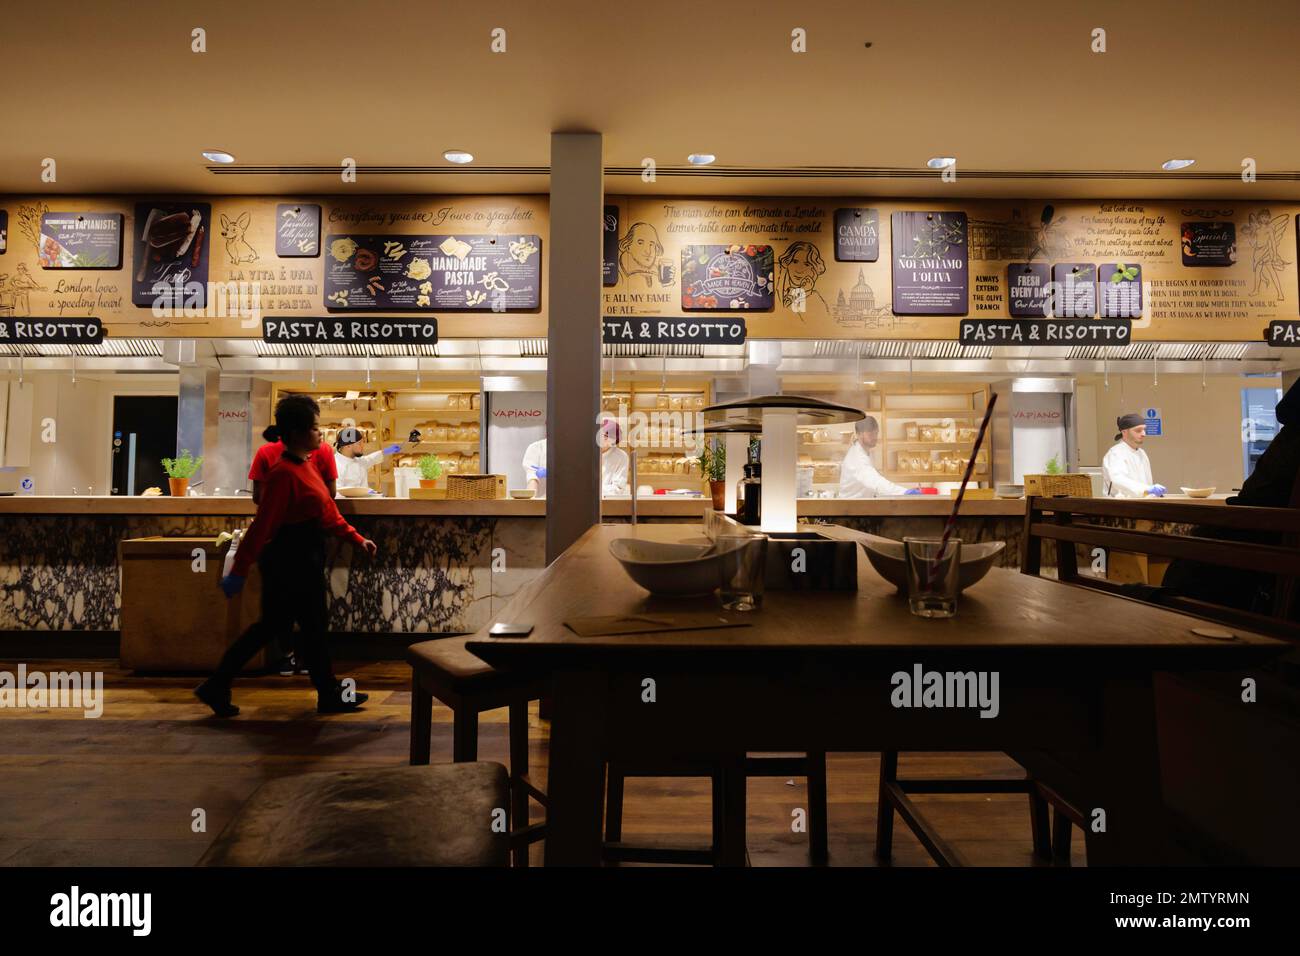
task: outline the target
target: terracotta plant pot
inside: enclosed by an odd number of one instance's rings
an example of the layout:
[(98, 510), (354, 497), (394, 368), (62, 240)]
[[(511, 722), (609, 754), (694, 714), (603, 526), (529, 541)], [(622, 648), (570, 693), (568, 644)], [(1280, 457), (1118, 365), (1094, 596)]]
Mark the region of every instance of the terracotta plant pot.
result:
[(725, 480), (715, 481), (711, 479), (708, 483), (712, 501), (712, 506), (716, 512), (725, 510), (725, 492), (726, 484)]
[(175, 478), (169, 477), (168, 480), (171, 497), (186, 497), (189, 484), (189, 478)]
[(437, 487), (437, 479), (431, 479), (419, 478), (419, 486), (422, 488), (433, 488)]

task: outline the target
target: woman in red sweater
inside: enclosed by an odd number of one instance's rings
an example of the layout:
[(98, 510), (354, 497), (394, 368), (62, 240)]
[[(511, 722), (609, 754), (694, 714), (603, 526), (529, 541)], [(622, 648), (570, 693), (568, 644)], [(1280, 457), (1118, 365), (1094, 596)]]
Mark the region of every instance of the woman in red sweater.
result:
[(231, 684), (248, 660), (278, 634), (288, 634), (296, 621), (302, 633), (301, 642), (311, 679), (318, 692), (318, 712), (333, 713), (357, 709), (369, 696), (337, 681), (326, 645), (325, 531), (349, 540), (374, 557), (376, 544), (362, 536), (341, 516), (319, 470), (311, 460), (321, 441), (318, 404), (308, 396), (292, 395), (281, 399), (275, 410), (276, 425), (286, 450), (267, 475), (255, 519), (238, 546), (232, 572), (219, 582), (228, 598), (240, 592), (251, 564), (256, 560), (262, 575), (262, 612), (260, 620), (249, 628), (227, 651), (213, 676), (194, 692), (220, 717), (235, 716), (240, 710), (231, 703)]

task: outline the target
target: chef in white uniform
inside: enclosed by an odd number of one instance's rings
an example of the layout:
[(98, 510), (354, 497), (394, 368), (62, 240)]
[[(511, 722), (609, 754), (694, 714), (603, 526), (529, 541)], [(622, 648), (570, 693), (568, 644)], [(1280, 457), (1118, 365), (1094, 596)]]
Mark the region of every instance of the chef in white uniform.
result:
[(1154, 482), (1150, 461), (1142, 447), (1145, 437), (1145, 418), (1135, 413), (1130, 413), (1117, 417), (1118, 432), (1115, 436), (1116, 443), (1105, 455), (1102, 463), (1105, 494), (1110, 497), (1125, 498), (1141, 498), (1148, 495), (1161, 498), (1167, 490), (1164, 486)]
[(617, 447), (621, 437), (621, 431), (617, 422), (612, 418), (604, 418), (601, 423), (598, 433), (598, 443), (601, 450), (602, 496), (614, 496), (628, 494), (628, 482), (629, 457), (626, 451)]
[(879, 438), (879, 425), (875, 418), (869, 415), (855, 423), (855, 441), (846, 454), (841, 465), (838, 493), (839, 498), (863, 498), (920, 494), (919, 489), (906, 487), (893, 483), (880, 474), (871, 459), (870, 450), (877, 446)]
[(547, 452), (547, 440), (543, 438), (530, 444), (525, 451), (522, 462), (527, 488), (533, 490), (538, 498), (544, 498), (546, 494)]
[(379, 463), (385, 455), (396, 453), (401, 448), (401, 444), (392, 444), (379, 451), (363, 455), (364, 442), (358, 429), (348, 426), (340, 430), (335, 442), (335, 455), (338, 474), (337, 488), (366, 488), (369, 483), (368, 473), (370, 468)]

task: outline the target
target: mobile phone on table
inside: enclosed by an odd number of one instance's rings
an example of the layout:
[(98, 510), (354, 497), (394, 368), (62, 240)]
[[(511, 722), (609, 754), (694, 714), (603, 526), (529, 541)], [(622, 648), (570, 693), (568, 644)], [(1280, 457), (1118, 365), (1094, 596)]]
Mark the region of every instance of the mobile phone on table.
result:
[(489, 632), (490, 636), (502, 638), (525, 638), (534, 630), (532, 625), (499, 622), (492, 625)]

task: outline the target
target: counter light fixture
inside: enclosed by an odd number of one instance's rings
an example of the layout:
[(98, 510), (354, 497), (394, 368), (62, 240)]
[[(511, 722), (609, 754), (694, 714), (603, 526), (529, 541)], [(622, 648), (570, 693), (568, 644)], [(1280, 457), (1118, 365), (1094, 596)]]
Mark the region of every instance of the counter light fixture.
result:
[(474, 158), (472, 154), (467, 151), (455, 149), (449, 149), (444, 152), (443, 156), (446, 161), (457, 164), (467, 164), (472, 162)]
[(693, 153), (688, 155), (687, 159), (690, 164), (698, 166), (709, 165), (715, 162), (716, 158), (715, 154), (701, 153)]
[(1179, 170), (1194, 165), (1195, 159), (1171, 159), (1162, 163), (1162, 169), (1168, 171)]
[(220, 150), (206, 150), (201, 153), (202, 157), (210, 162), (222, 164), (231, 164), (235, 162), (235, 157), (228, 152)]
[(943, 169), (955, 165), (957, 161), (956, 157), (932, 157), (926, 163), (927, 167), (933, 169)]

